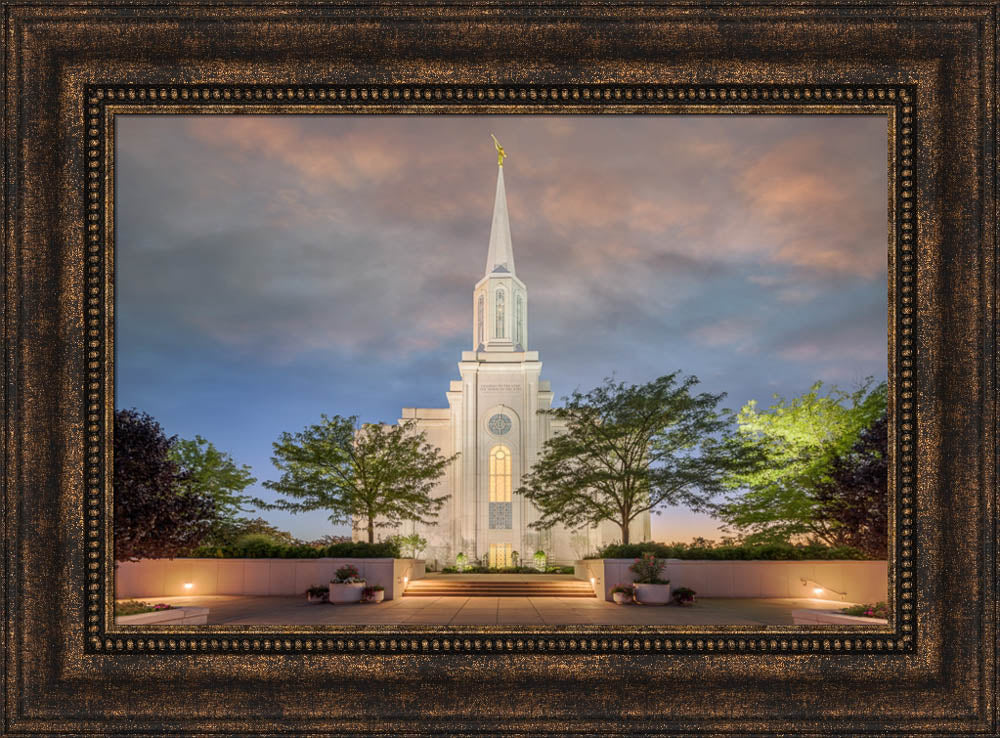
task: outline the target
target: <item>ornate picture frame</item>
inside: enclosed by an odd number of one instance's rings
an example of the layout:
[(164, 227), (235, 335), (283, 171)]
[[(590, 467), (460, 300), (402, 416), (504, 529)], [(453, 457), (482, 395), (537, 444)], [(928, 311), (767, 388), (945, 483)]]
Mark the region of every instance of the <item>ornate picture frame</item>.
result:
[[(150, 5), (5, 3), (5, 457), (5, 734), (293, 733), (356, 734), (868, 733), (997, 734), (996, 155), (997, 5), (827, 6), (605, 5), (526, 3), (506, 8), (475, 0), (456, 4)], [(351, 114), (567, 113), (572, 114), (873, 114), (887, 117), (889, 182), (890, 614), (888, 627), (695, 626), (455, 626), (115, 626), (112, 615), (110, 419), (114, 409), (114, 115), (234, 113)]]

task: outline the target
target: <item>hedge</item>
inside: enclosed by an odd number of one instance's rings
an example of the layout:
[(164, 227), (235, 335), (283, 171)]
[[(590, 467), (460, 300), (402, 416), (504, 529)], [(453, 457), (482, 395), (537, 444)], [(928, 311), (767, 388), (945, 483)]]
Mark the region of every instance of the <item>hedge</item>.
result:
[(200, 546), (192, 550), (188, 557), (197, 558), (287, 558), (291, 559), (312, 558), (401, 558), (400, 547), (394, 542), (369, 543), (365, 542), (347, 542), (335, 543), (325, 547), (315, 547), (302, 544), (288, 544), (254, 540), (243, 544), (235, 544), (224, 546)]
[(796, 545), (784, 543), (758, 544), (754, 545), (722, 544), (709, 546), (678, 543), (670, 544), (646, 542), (633, 544), (612, 544), (600, 549), (596, 555), (590, 555), (585, 558), (629, 559), (638, 558), (649, 552), (660, 558), (668, 558), (694, 560), (865, 560), (869, 558), (863, 552), (851, 547), (831, 547), (819, 545)]

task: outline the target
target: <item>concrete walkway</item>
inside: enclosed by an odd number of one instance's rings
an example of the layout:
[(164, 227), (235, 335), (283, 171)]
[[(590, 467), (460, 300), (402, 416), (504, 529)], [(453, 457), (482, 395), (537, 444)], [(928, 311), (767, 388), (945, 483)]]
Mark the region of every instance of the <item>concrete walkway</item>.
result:
[(408, 597), (376, 604), (333, 605), (308, 603), (303, 596), (194, 596), (143, 598), (150, 603), (163, 602), (209, 608), (208, 624), (353, 625), (739, 625), (792, 625), (792, 609), (837, 609), (853, 603), (791, 598), (761, 599), (699, 599), (693, 607), (618, 605), (597, 599), (549, 597)]

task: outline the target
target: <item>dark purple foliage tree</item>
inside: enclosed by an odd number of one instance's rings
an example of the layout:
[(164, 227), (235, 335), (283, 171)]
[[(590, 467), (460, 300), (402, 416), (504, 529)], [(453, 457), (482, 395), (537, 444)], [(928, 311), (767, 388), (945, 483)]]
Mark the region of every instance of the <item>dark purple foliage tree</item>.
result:
[(848, 452), (835, 457), (830, 468), (829, 480), (818, 487), (816, 494), (816, 515), (829, 524), (837, 539), (837, 545), (845, 545), (857, 548), (874, 558), (885, 558), (888, 553), (888, 488), (887, 417), (885, 412), (864, 429)]
[(210, 530), (216, 516), (216, 506), (212, 498), (184, 491), (182, 483), (186, 477), (168, 454), (176, 437), (167, 438), (159, 424), (150, 415), (132, 409), (115, 412), (113, 485), (114, 491), (114, 544), (116, 561), (133, 561), (142, 558), (171, 558), (184, 554), (200, 543)]

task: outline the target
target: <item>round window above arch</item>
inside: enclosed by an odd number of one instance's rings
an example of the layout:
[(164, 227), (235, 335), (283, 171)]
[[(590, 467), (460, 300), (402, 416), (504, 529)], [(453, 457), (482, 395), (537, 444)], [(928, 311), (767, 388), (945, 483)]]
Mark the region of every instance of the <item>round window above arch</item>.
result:
[(507, 414), (500, 412), (494, 414), (488, 419), (487, 426), (488, 430), (494, 435), (499, 436), (503, 436), (510, 432), (512, 425), (512, 420)]

